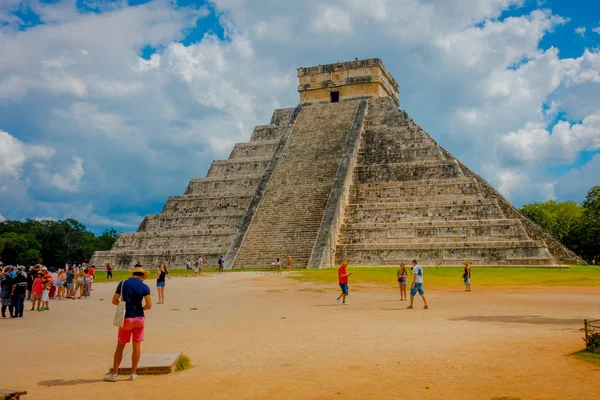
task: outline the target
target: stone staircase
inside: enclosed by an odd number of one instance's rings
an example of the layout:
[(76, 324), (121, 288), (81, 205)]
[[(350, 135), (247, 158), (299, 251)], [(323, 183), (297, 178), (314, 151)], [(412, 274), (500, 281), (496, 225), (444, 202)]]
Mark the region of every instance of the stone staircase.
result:
[(447, 153), (404, 113), (398, 110), (390, 99), (378, 98), (369, 100), (369, 107), (344, 219), (336, 249), (336, 262), (346, 259), (353, 265), (397, 265), (401, 262), (408, 263), (415, 258), (425, 265), (460, 265), (466, 259), (477, 265), (552, 265), (554, 262), (544, 242), (530, 239), (520, 220), (506, 217), (496, 198), (487, 196), (477, 179), (465, 174), (459, 162)]
[(256, 192), (266, 167), (272, 157), (284, 129), (289, 126), (293, 109), (275, 110), (270, 124), (256, 127), (249, 142), (235, 144), (228, 160), (217, 160), (213, 162), (205, 178), (192, 179), (183, 195), (170, 197), (160, 214), (146, 216), (136, 233), (121, 233), (110, 251), (96, 252), (90, 262), (100, 267), (111, 261), (115, 268), (130, 268), (139, 260), (144, 266), (152, 268), (167, 260), (174, 267), (184, 267), (186, 256), (191, 258), (201, 253), (210, 265), (215, 266), (218, 257), (226, 253)]
[(283, 260), (289, 255), (293, 258), (295, 267), (304, 267), (308, 264), (341, 159), (344, 154), (348, 133), (357, 112), (358, 101), (349, 101), (341, 103), (310, 105), (303, 106), (281, 157), (266, 190), (262, 200), (237, 256), (233, 263), (233, 268), (264, 268), (270, 266), (278, 256)]

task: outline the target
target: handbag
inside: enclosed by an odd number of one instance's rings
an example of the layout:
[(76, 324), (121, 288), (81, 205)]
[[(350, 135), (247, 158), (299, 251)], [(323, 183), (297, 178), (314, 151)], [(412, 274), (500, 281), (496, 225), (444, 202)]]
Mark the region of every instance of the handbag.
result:
[(126, 310), (126, 303), (123, 299), (124, 286), (125, 282), (124, 280), (121, 285), (121, 294), (119, 298), (119, 302), (116, 309), (113, 321), (113, 325), (120, 328), (123, 327), (124, 323), (124, 319)]

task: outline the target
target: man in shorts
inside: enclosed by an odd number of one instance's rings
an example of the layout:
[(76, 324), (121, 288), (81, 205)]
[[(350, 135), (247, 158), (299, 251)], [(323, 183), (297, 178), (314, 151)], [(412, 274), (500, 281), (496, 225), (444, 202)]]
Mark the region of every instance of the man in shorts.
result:
[(141, 354), (141, 343), (144, 339), (145, 316), (143, 312), (152, 309), (152, 301), (149, 287), (143, 281), (147, 279), (149, 275), (148, 271), (141, 267), (136, 267), (132, 272), (132, 277), (119, 283), (112, 300), (113, 305), (118, 305), (120, 296), (126, 302), (125, 315), (123, 326), (118, 329), (118, 343), (114, 355), (114, 361), (112, 373), (104, 377), (104, 381), (117, 382), (118, 378), (118, 371), (126, 344), (133, 340), (132, 363), (130, 380), (137, 380), (137, 368)]
[(224, 259), (222, 255), (221, 255), (218, 260), (218, 268), (219, 274), (224, 273)]
[(342, 291), (342, 292), (335, 301), (340, 304), (346, 305), (346, 298), (349, 294), (348, 283), (348, 277), (352, 274), (347, 272), (346, 268), (348, 264), (348, 261), (342, 261), (341, 265), (338, 270), (338, 279), (339, 285)]
[(74, 279), (75, 275), (74, 273), (73, 266), (69, 266), (66, 276), (66, 281), (65, 281), (67, 292), (67, 298), (74, 298)]
[(423, 270), (421, 266), (417, 264), (417, 260), (413, 260), (412, 263), (413, 266), (412, 271), (412, 283), (410, 293), (410, 304), (406, 309), (413, 309), (414, 298), (417, 292), (418, 292), (424, 302), (424, 309), (428, 309), (427, 301), (424, 294), (423, 285)]

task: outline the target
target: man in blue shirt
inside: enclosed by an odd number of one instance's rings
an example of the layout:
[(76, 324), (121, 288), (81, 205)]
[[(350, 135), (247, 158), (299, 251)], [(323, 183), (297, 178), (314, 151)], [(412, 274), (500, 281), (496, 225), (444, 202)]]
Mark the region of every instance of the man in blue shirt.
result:
[(123, 326), (119, 328), (118, 335), (118, 343), (114, 355), (113, 373), (105, 376), (104, 381), (115, 382), (118, 380), (118, 370), (122, 359), (125, 346), (133, 338), (132, 366), (131, 371), (130, 380), (135, 380), (137, 377), (137, 368), (141, 354), (141, 343), (144, 338), (144, 332), (145, 320), (144, 311), (151, 309), (152, 305), (151, 297), (149, 288), (143, 281), (148, 278), (149, 272), (140, 266), (135, 268), (132, 272), (132, 277), (119, 283), (111, 303), (118, 305), (121, 297), (124, 302), (126, 302), (125, 315)]
[(417, 264), (417, 260), (413, 260), (412, 263), (413, 266), (412, 271), (412, 277), (413, 281), (411, 286), (410, 295), (410, 305), (406, 308), (413, 309), (414, 299), (416, 294), (419, 293), (424, 303), (424, 309), (428, 309), (427, 300), (424, 293), (423, 284), (423, 270), (421, 266)]

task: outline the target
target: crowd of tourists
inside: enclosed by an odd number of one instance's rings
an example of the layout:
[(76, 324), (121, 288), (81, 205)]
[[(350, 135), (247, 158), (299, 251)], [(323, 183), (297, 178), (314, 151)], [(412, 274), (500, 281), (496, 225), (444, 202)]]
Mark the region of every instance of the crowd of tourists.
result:
[(30, 311), (50, 311), (50, 300), (79, 299), (86, 298), (91, 295), (93, 281), (95, 276), (95, 269), (93, 265), (89, 267), (85, 264), (66, 264), (64, 268), (57, 269), (39, 264), (32, 266), (11, 265), (5, 266), (0, 261), (0, 293), (2, 318), (23, 318), (26, 301), (31, 303)]

